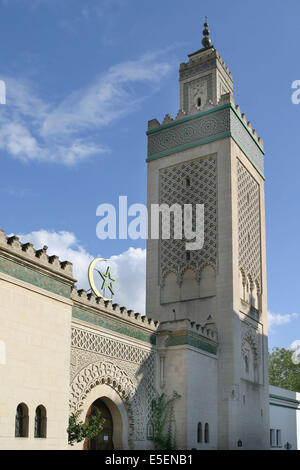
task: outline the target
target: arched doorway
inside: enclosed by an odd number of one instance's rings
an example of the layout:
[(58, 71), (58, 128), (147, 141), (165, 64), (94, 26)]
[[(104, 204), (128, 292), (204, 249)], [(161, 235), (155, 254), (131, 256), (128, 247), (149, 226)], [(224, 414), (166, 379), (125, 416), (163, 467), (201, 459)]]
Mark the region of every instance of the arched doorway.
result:
[(110, 410), (101, 398), (99, 398), (92, 403), (87, 412), (86, 419), (90, 416), (95, 415), (100, 412), (102, 418), (106, 418), (102, 429), (96, 437), (85, 441), (84, 446), (85, 450), (114, 450), (113, 435), (113, 419)]

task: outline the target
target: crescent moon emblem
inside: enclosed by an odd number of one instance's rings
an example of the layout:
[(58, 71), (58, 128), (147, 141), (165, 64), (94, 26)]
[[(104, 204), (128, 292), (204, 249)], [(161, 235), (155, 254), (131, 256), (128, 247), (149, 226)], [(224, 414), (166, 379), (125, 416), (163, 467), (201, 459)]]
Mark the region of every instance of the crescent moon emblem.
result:
[(101, 261), (107, 261), (106, 259), (102, 258), (95, 258), (90, 264), (88, 270), (88, 277), (90, 286), (92, 290), (96, 296), (101, 298), (105, 301), (107, 301), (112, 300), (104, 297), (103, 297), (96, 287), (94, 279), (94, 269), (96, 264)]

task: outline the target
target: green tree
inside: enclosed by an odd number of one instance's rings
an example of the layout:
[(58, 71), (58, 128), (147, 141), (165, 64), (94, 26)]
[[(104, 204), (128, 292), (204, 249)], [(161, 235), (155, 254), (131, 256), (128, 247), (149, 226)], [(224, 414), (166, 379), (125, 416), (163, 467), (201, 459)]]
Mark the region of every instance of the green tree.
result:
[(102, 429), (106, 418), (101, 417), (101, 413), (97, 410), (95, 415), (90, 415), (86, 422), (79, 421), (81, 410), (78, 411), (74, 412), (69, 416), (69, 425), (67, 429), (68, 437), (68, 441), (70, 445), (74, 445), (75, 442), (78, 443), (86, 439), (90, 439), (96, 437)]
[(296, 364), (292, 359), (293, 351), (282, 348), (273, 348), (272, 352), (269, 355), (269, 380), (270, 384), (276, 386), (288, 389), (293, 391), (300, 392), (300, 364)]
[(161, 450), (176, 450), (176, 443), (175, 428), (176, 426), (174, 414), (174, 404), (176, 400), (181, 397), (177, 392), (173, 392), (173, 396), (169, 397), (164, 393), (160, 395), (154, 400), (152, 402), (152, 412), (154, 433), (154, 437), (153, 439), (155, 448)]

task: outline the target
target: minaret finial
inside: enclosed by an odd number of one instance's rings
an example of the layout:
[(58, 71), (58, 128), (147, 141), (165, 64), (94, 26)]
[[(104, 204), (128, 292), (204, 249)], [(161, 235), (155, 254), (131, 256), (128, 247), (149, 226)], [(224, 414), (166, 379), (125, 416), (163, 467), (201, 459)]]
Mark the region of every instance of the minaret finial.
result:
[(205, 16), (205, 20), (203, 34), (202, 44), (204, 47), (205, 48), (209, 48), (211, 45), (211, 40), (209, 36), (210, 35), (210, 31), (208, 28), (208, 20), (207, 16)]

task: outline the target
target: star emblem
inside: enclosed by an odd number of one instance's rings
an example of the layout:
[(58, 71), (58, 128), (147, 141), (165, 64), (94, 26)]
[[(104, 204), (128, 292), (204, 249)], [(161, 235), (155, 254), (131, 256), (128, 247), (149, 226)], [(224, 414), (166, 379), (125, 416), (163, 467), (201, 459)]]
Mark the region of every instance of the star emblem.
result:
[[(98, 270), (97, 271), (100, 275), (103, 281), (102, 284), (101, 289), (104, 290), (107, 286), (113, 296), (114, 294), (113, 284), (117, 281), (111, 277), (110, 268), (109, 266), (106, 271), (106, 273), (104, 273)], [(107, 281), (109, 280), (110, 282)]]

